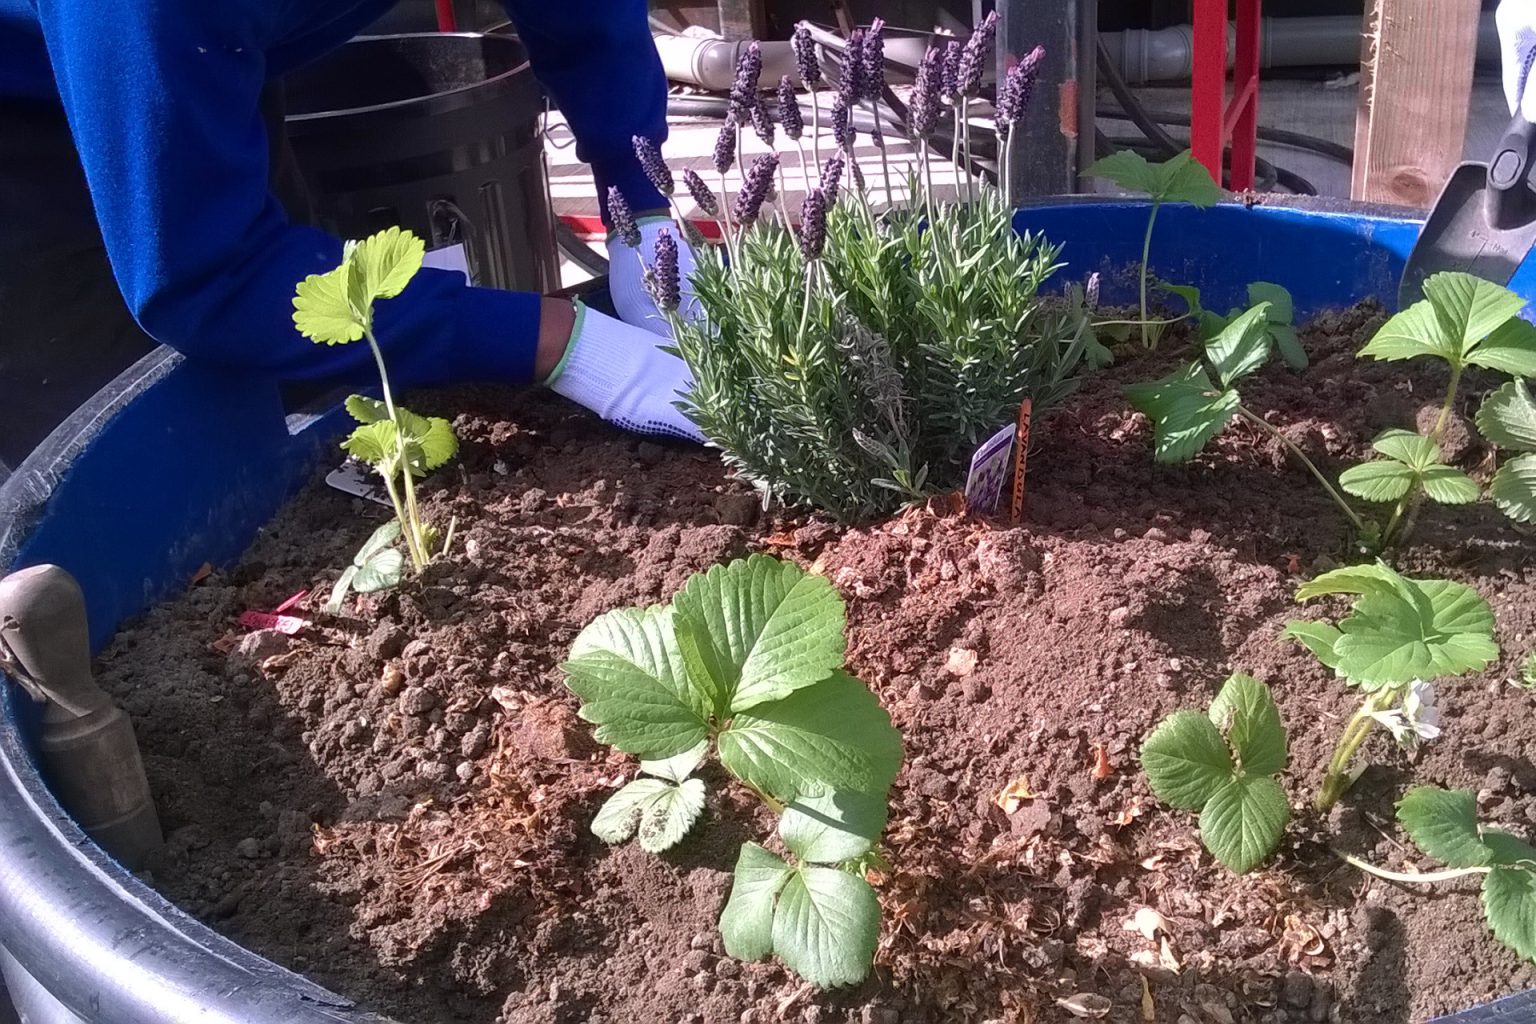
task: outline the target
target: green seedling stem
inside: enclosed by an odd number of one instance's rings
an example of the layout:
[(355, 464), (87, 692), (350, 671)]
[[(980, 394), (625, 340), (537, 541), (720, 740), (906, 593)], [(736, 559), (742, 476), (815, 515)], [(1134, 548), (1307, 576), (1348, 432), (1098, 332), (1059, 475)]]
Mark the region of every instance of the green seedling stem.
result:
[(1151, 325), (1148, 321), (1148, 308), (1147, 295), (1149, 254), (1154, 227), (1161, 203), (1153, 202), (1144, 237), (1139, 276), (1139, 308), (1143, 346), (1149, 349), (1156, 345), (1150, 329)]
[(401, 504), (390, 474), (384, 474), (386, 488), (394, 505), (397, 515), (406, 526), (405, 534), (408, 552), (417, 571), (421, 571), (429, 559), (421, 529), (410, 464), (404, 453), (405, 427), (395, 407), (381, 350), (372, 329), (370, 316), (364, 326), (364, 334), (376, 363), (380, 378), (382, 395), (388, 414), (396, 429), (396, 443), (400, 450), (405, 506), (405, 514), (401, 514)]
[(1239, 414), (1274, 437), (1292, 454), (1297, 458), (1318, 481), (1332, 499), (1340, 508), (1357, 531), (1363, 531), (1366, 525), (1341, 495), (1303, 451), (1281, 432), (1261, 417), (1252, 412), (1244, 406), (1239, 405), (1238, 410)]
[(1353, 717), (1347, 723), (1330, 761), (1315, 801), (1318, 810), (1326, 812), (1334, 805), (1352, 783), (1348, 768), (1350, 761), (1375, 724), (1372, 714), (1380, 708), (1382, 696), (1391, 696), (1394, 690), (1386, 690), (1368, 695)]

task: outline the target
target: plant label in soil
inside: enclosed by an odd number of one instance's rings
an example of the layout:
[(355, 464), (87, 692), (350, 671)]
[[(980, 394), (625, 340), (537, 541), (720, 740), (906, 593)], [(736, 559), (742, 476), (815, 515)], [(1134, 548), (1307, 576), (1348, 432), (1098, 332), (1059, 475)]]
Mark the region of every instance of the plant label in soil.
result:
[(995, 432), (979, 447), (972, 457), (964, 491), (968, 507), (979, 514), (991, 514), (996, 511), (1008, 470), (1015, 429), (1012, 423)]
[(344, 463), (328, 473), (325, 479), (329, 486), (344, 493), (371, 501), (388, 508), (392, 507), (386, 492), (376, 477), (372, 475), (367, 467), (353, 460), (349, 459)]

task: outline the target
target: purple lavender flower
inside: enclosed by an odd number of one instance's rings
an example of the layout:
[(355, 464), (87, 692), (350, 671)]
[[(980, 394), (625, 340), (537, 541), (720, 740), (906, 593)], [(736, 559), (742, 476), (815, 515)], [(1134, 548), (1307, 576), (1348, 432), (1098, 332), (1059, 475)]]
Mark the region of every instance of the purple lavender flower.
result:
[(799, 76), (803, 85), (808, 89), (813, 89), (821, 82), (822, 78), (815, 44), (812, 38), (809, 25), (803, 21), (796, 24), (792, 38), (792, 45)]
[(676, 188), (671, 170), (662, 158), (658, 144), (645, 136), (636, 135), (631, 138), (635, 154), (648, 178), (660, 193), (665, 196), (671, 196)]
[(883, 37), (885, 25), (883, 18), (876, 17), (865, 35), (860, 54), (862, 83), (864, 92), (863, 98), (879, 102), (883, 94), (886, 82)]
[(856, 160), (850, 160), (847, 164), (856, 188), (862, 192), (865, 191), (865, 180), (863, 172), (860, 166)]
[(940, 94), (942, 86), (944, 52), (934, 46), (926, 51), (919, 65), (910, 99), (907, 123), (910, 136), (917, 140), (927, 139), (936, 127), (940, 111)]
[(856, 28), (848, 35), (842, 58), (842, 65), (838, 91), (840, 97), (848, 107), (854, 106), (864, 98), (866, 91), (863, 56), (865, 30)]
[(719, 206), (717, 197), (695, 170), (689, 168), (684, 171), (684, 182), (696, 205), (707, 214), (712, 217), (717, 217), (719, 213)]
[(641, 235), (628, 202), (618, 188), (610, 186), (607, 191), (607, 203), (609, 218), (614, 235), (631, 248), (638, 248), (642, 241)]
[(747, 123), (752, 107), (758, 102), (762, 67), (762, 56), (760, 44), (754, 40), (740, 53), (730, 94), (730, 107), (740, 123)]
[(754, 131), (763, 142), (770, 147), (774, 146), (775, 136), (775, 124), (760, 96), (754, 96), (752, 104), (748, 109), (749, 115)]
[(652, 296), (661, 312), (671, 312), (678, 308), (680, 297), (679, 250), (675, 239), (669, 229), (661, 228), (657, 234), (649, 283)]
[(855, 142), (855, 133), (852, 126), (850, 109), (843, 94), (839, 93), (835, 99), (831, 112), (831, 126), (833, 138), (841, 150), (852, 154)]
[(988, 14), (964, 45), (958, 66), (957, 83), (960, 95), (970, 97), (978, 95), (986, 66), (992, 55), (995, 39), (998, 16), (995, 10)]
[(803, 132), (803, 121), (796, 92), (789, 76), (785, 75), (780, 80), (777, 91), (777, 96), (779, 120), (787, 137), (793, 140), (799, 140)]
[(829, 206), (836, 202), (840, 180), (845, 166), (845, 160), (842, 154), (836, 153), (826, 161), (820, 175), (822, 189), (826, 196)]
[(941, 90), (945, 99), (954, 102), (959, 96), (959, 71), (963, 48), (958, 41), (951, 39), (946, 45), (943, 55), (941, 74)]
[(744, 230), (756, 221), (772, 186), (778, 163), (778, 155), (771, 153), (757, 156), (746, 173), (741, 189), (737, 192), (733, 206), (733, 213), (738, 226)]
[(1023, 120), (1028, 108), (1034, 87), (1039, 75), (1039, 68), (1045, 52), (1043, 47), (1037, 46), (1008, 71), (1002, 87), (998, 92), (996, 107), (998, 128), (1003, 131), (1009, 131)]
[(737, 128), (733, 120), (727, 119), (722, 125), (713, 150), (713, 166), (718, 173), (723, 175), (729, 170), (735, 161), (737, 141)]
[(802, 206), (799, 244), (804, 258), (808, 261), (813, 261), (821, 257), (825, 245), (827, 228), (828, 197), (821, 187), (810, 191), (806, 196)]

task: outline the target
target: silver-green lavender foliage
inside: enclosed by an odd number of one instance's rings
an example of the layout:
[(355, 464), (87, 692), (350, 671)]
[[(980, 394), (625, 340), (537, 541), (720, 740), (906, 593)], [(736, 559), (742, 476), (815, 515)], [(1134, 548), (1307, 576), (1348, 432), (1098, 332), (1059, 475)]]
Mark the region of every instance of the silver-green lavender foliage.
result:
[(701, 253), (692, 280), (706, 319), (682, 326), (675, 342), (696, 383), (681, 405), (739, 473), (775, 500), (822, 508), (849, 522), (881, 515), (928, 493), (961, 485), (970, 454), (981, 440), (1014, 418), (1022, 398), (1031, 397), (1038, 413), (1070, 392), (1086, 341), (1082, 317), (1062, 304), (1042, 300), (1037, 290), (1057, 267), (1058, 250), (1037, 237), (1017, 235), (1001, 199), (988, 188), (970, 207), (944, 206), (930, 229), (922, 227), (923, 210), (892, 210), (873, 222), (851, 195), (826, 212), (826, 242), (811, 271), (794, 233), (765, 220), (739, 238), (736, 266), (728, 269), (718, 252)]

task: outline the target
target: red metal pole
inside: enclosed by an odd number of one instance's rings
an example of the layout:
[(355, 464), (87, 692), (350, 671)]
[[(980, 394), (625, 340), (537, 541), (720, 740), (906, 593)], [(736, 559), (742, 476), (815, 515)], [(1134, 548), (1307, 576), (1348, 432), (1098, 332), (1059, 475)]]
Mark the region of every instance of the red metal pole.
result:
[(437, 24), (439, 32), (457, 32), (456, 15), (454, 9), (453, 0), (435, 0)]
[(1259, 95), (1259, 63), (1261, 43), (1261, 0), (1237, 0), (1236, 49), (1233, 82), (1239, 108), (1231, 132), (1231, 187), (1235, 192), (1252, 188), (1255, 174), (1257, 119)]
[(1191, 129), (1191, 148), (1193, 157), (1204, 165), (1218, 183), (1222, 180), (1222, 154), (1224, 145), (1225, 97), (1227, 34), (1227, 0), (1194, 0)]

